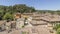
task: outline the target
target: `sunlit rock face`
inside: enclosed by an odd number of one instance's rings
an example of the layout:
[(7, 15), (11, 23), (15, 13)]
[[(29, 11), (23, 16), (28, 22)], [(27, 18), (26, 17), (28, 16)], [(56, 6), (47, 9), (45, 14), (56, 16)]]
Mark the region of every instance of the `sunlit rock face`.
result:
[(18, 20), (17, 18), (16, 25), (17, 30), (18, 29), (22, 28), (22, 27), (24, 24), (24, 19), (23, 18), (19, 18)]

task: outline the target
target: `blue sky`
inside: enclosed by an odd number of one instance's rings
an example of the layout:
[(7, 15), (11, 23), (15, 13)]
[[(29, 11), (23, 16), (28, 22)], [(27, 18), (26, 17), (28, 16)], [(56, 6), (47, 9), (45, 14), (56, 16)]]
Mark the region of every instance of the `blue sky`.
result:
[(60, 0), (0, 0), (0, 5), (5, 5), (9, 6), (9, 5), (22, 4), (26, 4), (27, 6), (31, 6), (36, 8), (34, 9), (43, 10), (60, 10)]

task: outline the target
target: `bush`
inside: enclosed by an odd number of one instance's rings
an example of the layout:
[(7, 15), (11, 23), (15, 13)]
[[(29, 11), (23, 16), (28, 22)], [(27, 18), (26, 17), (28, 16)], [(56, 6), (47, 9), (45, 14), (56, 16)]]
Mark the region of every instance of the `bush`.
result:
[(3, 17), (4, 20), (13, 20), (13, 15), (9, 13), (6, 13)]
[(52, 28), (57, 31), (58, 28), (60, 28), (60, 24), (54, 24), (56, 25)]
[(22, 34), (29, 34), (29, 32), (22, 32)]
[(57, 32), (56, 34), (60, 34), (60, 27), (59, 29), (58, 27)]

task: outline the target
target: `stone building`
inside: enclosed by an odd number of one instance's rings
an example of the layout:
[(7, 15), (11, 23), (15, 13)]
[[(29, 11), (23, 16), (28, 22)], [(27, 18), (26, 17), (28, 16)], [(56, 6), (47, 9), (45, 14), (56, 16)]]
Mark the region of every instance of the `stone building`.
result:
[(31, 25), (32, 24), (34, 26), (40, 25), (41, 26), (47, 27), (48, 30), (53, 32), (53, 28), (54, 24), (59, 23), (60, 23), (60, 16), (55, 14), (54, 15), (47, 13), (49, 14), (45, 13), (47, 14), (38, 14), (32, 13), (32, 15), (30, 14), (31, 15), (27, 14), (24, 15), (28, 15), (32, 17)]
[[(51, 30), (53, 33), (52, 29), (55, 23), (59, 23), (60, 21), (60, 16), (58, 15), (45, 14), (32, 13), (25, 13), (21, 14), (19, 13), (15, 15), (15, 24), (12, 28), (15, 28), (15, 25), (18, 30), (19, 29), (21, 28), (23, 30), (20, 30), (24, 32), (25, 31), (29, 32), (29, 34), (51, 34)], [(32, 27), (31, 27), (27, 25), (26, 26), (25, 28), (23, 28), (21, 27), (25, 24), (24, 23), (25, 18), (23, 17), (28, 16), (28, 20), (26, 21), (29, 22), (30, 25), (31, 23)], [(32, 19), (31, 22), (29, 17), (32, 17)], [(27, 27), (27, 26), (28, 26), (29, 27)]]

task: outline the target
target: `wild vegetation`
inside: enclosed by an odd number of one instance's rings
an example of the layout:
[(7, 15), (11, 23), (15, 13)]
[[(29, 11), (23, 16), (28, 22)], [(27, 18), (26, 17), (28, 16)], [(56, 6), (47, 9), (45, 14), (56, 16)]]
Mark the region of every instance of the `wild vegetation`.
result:
[[(34, 7), (30, 7), (24, 4), (17, 4), (12, 6), (4, 6), (4, 5), (0, 5), (0, 20), (7, 20), (7, 19), (10, 19), (13, 20), (13, 14), (15, 14), (15, 13), (32, 13), (32, 12), (45, 13), (47, 12), (52, 14), (55, 14), (55, 13), (57, 14), (60, 15), (60, 11), (58, 10), (57, 11), (52, 11), (52, 10), (35, 10), (35, 8)], [(7, 15), (8, 14), (8, 15)], [(8, 17), (7, 17), (8, 16)]]
[(56, 31), (56, 34), (60, 34), (60, 24), (54, 24), (56, 25), (52, 28)]
[(10, 6), (6, 6), (0, 5), (0, 20), (4, 20), (5, 18), (5, 20), (9, 19), (13, 19), (13, 14), (18, 13), (16, 12), (21, 13), (26, 13), (31, 12), (35, 12), (35, 8), (27, 6), (24, 4), (15, 4), (17, 5)]

